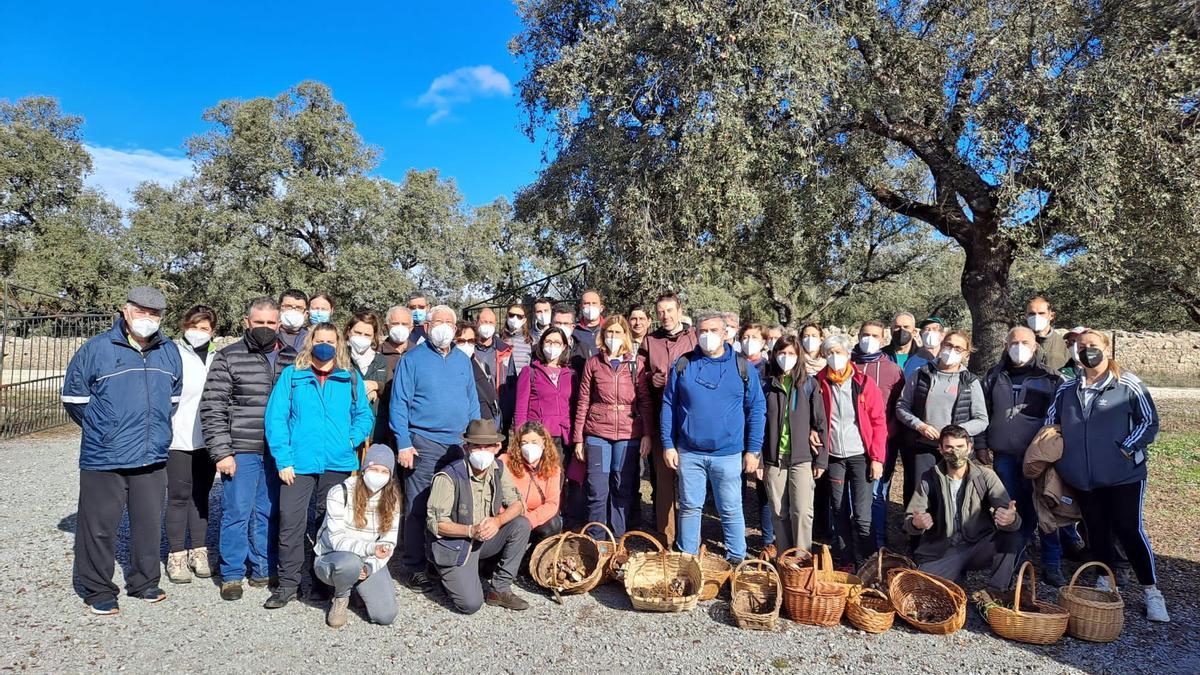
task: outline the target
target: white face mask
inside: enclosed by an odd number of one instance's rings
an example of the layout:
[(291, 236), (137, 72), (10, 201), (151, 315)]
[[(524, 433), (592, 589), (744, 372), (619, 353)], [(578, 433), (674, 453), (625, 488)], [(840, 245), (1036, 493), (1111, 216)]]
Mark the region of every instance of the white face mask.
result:
[(624, 350), (624, 341), (618, 337), (605, 337), (605, 344), (608, 350), (611, 355), (616, 355)]
[(600, 316), (601, 311), (598, 306), (590, 305), (583, 307), (581, 311), (583, 317), (589, 322), (594, 321)]
[(367, 488), (373, 493), (384, 487), (389, 481), (391, 477), (390, 474), (377, 471), (371, 471), (370, 470), (362, 472), (362, 479)]
[(760, 339), (752, 338), (742, 340), (742, 354), (753, 355), (761, 353), (763, 348), (764, 342)]
[(398, 345), (404, 343), (408, 340), (411, 330), (405, 325), (399, 324), (389, 328), (389, 338), (393, 343)]
[(525, 318), (513, 317), (509, 317), (506, 322), (507, 325), (510, 330), (518, 330), (524, 326), (525, 322)]
[(444, 349), (452, 343), (455, 331), (454, 327), (449, 324), (444, 323), (434, 326), (429, 333), (429, 338), (433, 345), (439, 349)]
[(545, 344), (543, 350), (547, 361), (555, 361), (563, 354), (563, 347), (555, 344)]
[(827, 357), (828, 364), (832, 372), (840, 373), (844, 371), (849, 362), (849, 356), (845, 354), (834, 354)]
[(282, 325), (289, 330), (296, 330), (304, 325), (305, 319), (303, 312), (292, 309), (282, 312), (280, 319)]
[(798, 356), (790, 354), (781, 354), (776, 355), (776, 362), (785, 373), (790, 373), (795, 368), (798, 361)]
[(526, 443), (521, 445), (521, 453), (525, 460), (530, 464), (536, 464), (541, 458), (543, 454), (543, 448), (540, 444), (534, 443)]
[(1034, 352), (1026, 345), (1018, 343), (1010, 346), (1008, 350), (1008, 354), (1012, 362), (1019, 366), (1026, 364), (1033, 358)]
[(720, 349), (723, 342), (722, 335), (717, 333), (709, 332), (704, 332), (699, 335), (698, 342), (703, 352), (707, 354), (714, 354)]
[(874, 337), (868, 335), (860, 338), (859, 345), (859, 350), (865, 355), (871, 355), (876, 353), (881, 349), (880, 341)]
[(211, 341), (211, 334), (205, 331), (196, 329), (187, 329), (184, 334), (184, 338), (187, 343), (194, 348), (199, 348)]
[[(479, 337), (484, 340), (488, 340), (492, 338), (496, 331), (496, 326), (493, 324), (480, 324), (478, 328)], [(511, 318), (510, 320), (510, 326), (511, 324)]]
[(926, 347), (932, 349), (938, 348), (942, 342), (943, 336), (940, 331), (929, 331), (921, 333), (922, 344)]
[(372, 344), (372, 339), (368, 337), (360, 335), (353, 335), (347, 340), (354, 353), (361, 355), (371, 348)]
[(725, 339), (731, 341), (735, 341), (738, 331), (736, 327), (732, 326), (726, 326), (725, 331)]
[(455, 348), (461, 351), (469, 357), (473, 357), (476, 347), (474, 343), (460, 343), (455, 345)]
[(130, 329), (134, 336), (144, 339), (149, 338), (159, 331), (160, 322), (154, 319), (144, 317), (135, 319), (131, 322)]
[(551, 319), (551, 312), (538, 312), (535, 314), (537, 326), (544, 328), (549, 326)]
[(1031, 315), (1027, 317), (1027, 324), (1035, 333), (1042, 334), (1049, 326), (1049, 319), (1042, 315)]
[(962, 354), (955, 350), (946, 350), (939, 353), (939, 360), (943, 365), (950, 366), (954, 366), (961, 363), (963, 356)]
[(807, 353), (814, 353), (820, 348), (821, 342), (821, 338), (814, 336), (807, 336), (802, 339), (802, 346)]
[(468, 460), (472, 467), (478, 471), (482, 471), (491, 467), (495, 460), (495, 454), (488, 450), (474, 450), (469, 453)]

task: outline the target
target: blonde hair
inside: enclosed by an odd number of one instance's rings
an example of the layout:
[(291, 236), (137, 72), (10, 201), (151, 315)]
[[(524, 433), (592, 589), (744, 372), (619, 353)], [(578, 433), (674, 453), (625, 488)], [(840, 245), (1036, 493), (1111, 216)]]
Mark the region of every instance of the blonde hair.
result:
[(334, 332), (336, 338), (334, 363), (336, 368), (349, 371), (350, 367), (350, 359), (346, 347), (345, 339), (342, 333), (333, 323), (323, 322), (312, 327), (305, 337), (304, 343), (297, 355), (293, 364), (295, 370), (309, 369), (313, 366), (312, 351), (315, 334), (324, 331)]
[[(1075, 345), (1077, 350), (1079, 347), (1079, 342), (1082, 337), (1086, 335), (1093, 335), (1097, 337), (1104, 347), (1103, 351), (1107, 352), (1111, 350), (1111, 340), (1109, 336), (1097, 330), (1089, 329), (1078, 334)], [(1113, 356), (1108, 356), (1108, 365), (1106, 370), (1115, 378), (1119, 378), (1121, 373), (1121, 368)]]
[(632, 352), (631, 330), (627, 321), (623, 315), (611, 315), (604, 320), (600, 330), (597, 331), (596, 336), (597, 347), (605, 356), (612, 357), (616, 356), (609, 352), (605, 339), (605, 331), (610, 327), (614, 325), (619, 325), (623, 330), (622, 343), (623, 353), (628, 353)]

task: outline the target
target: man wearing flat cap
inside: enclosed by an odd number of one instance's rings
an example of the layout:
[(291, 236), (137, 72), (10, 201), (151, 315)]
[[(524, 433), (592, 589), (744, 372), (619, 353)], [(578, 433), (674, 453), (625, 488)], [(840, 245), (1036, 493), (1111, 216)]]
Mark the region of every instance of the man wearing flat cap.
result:
[(74, 574), (93, 613), (100, 615), (118, 614), (118, 588), (113, 582), (117, 530), (124, 509), (128, 507), (130, 526), (130, 570), (126, 577), (127, 595), (153, 604), (167, 598), (159, 586), (161, 517), (166, 485), (165, 465), (172, 436), (172, 417), (182, 391), (182, 361), (176, 346), (159, 331), (166, 300), (158, 289), (141, 286), (132, 288), (112, 329), (87, 341), (70, 360), (65, 376), (61, 399), (68, 414), (82, 429), (80, 452), (80, 484), (74, 555)]
[[(497, 432), (494, 420), (477, 419), (470, 422), (462, 439), (466, 457), (452, 462), (434, 476), (428, 503), (427, 524), (431, 558), (446, 592), (456, 609), (465, 614), (473, 614), (485, 603), (513, 610), (526, 610), (529, 604), (511, 591), (511, 585), (518, 572), (530, 536), (530, 523), (524, 516), (524, 503), (504, 465), (494, 460), (505, 438)], [(494, 567), (485, 593), (479, 569)]]

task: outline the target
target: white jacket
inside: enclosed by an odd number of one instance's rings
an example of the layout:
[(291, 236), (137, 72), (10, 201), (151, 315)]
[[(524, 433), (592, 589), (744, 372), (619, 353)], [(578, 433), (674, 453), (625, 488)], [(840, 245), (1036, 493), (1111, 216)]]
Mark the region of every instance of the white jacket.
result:
[(358, 477), (352, 476), (328, 491), (325, 517), (314, 546), (314, 554), (318, 556), (335, 551), (341, 551), (353, 553), (363, 558), (364, 564), (370, 565), (373, 573), (387, 567), (388, 559), (380, 559), (375, 556), (375, 544), (387, 544), (394, 550), (397, 543), (401, 508), (397, 508), (391, 523), (381, 524), (377, 518), (377, 507), (381, 490), (371, 496), (365, 510), (366, 525), (362, 528), (356, 527), (354, 521), (354, 494)]
[[(184, 340), (176, 340), (183, 366), (183, 380), (180, 400), (172, 419), (173, 434), (170, 449), (174, 450), (191, 451), (204, 448), (205, 444), (198, 414), (198, 410), (208, 371), (213, 359), (211, 353), (207, 361), (203, 361)], [(211, 341), (206, 348), (211, 349)]]

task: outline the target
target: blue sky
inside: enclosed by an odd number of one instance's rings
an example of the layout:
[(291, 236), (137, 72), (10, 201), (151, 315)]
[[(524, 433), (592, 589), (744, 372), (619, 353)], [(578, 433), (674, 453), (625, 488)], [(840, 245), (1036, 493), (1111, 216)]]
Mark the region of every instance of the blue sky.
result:
[(6, 24), (20, 30), (5, 30), (0, 38), (0, 97), (12, 100), (37, 93), (57, 97), (65, 111), (85, 117), (84, 137), (97, 167), (89, 180), (121, 205), (128, 204), (128, 189), (141, 180), (170, 181), (191, 171), (182, 149), (185, 139), (206, 129), (200, 114), (221, 99), (272, 96), (305, 79), (324, 81), (347, 108), (365, 141), (383, 149), (380, 176), (399, 180), (408, 168), (435, 169), (456, 182), (470, 204), (479, 205), (512, 193), (535, 178), (543, 148), (523, 137), (515, 87), (522, 70), (507, 50), (507, 42), (521, 27), (509, 0), (369, 3), (165, 2), (84, 3), (72, 0), (58, 3), (12, 3), (5, 11)]

